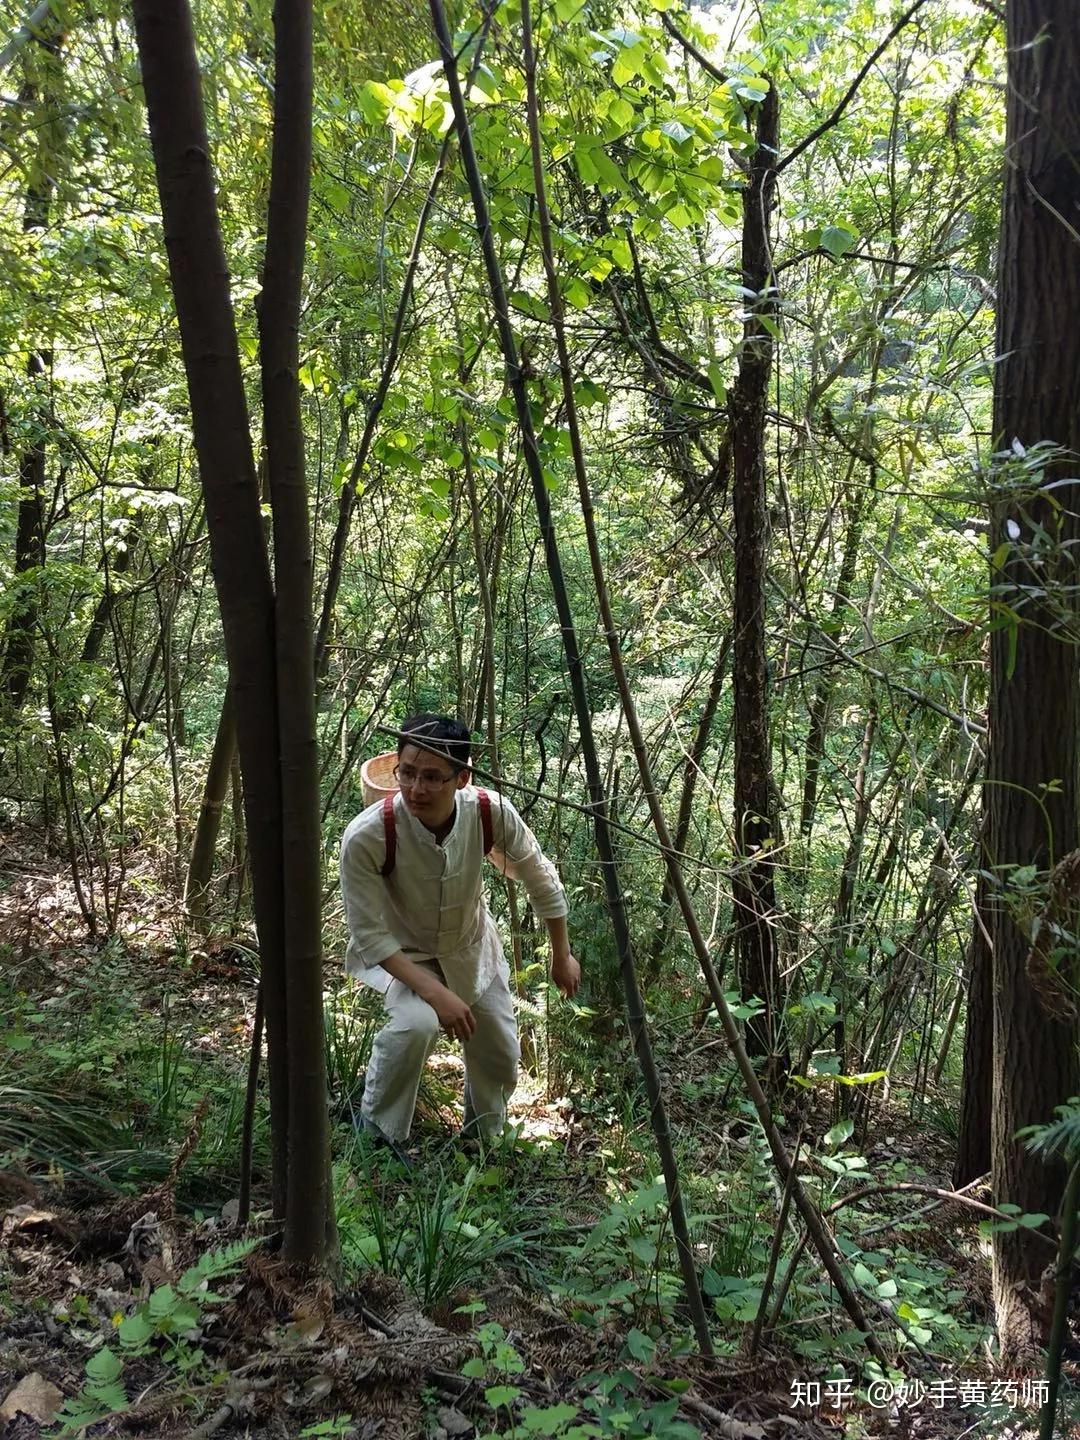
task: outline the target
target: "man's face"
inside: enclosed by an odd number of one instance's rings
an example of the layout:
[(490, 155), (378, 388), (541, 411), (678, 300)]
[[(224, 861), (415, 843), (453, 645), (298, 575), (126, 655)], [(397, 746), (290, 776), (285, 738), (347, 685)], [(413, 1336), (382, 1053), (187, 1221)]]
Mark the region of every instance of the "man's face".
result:
[(407, 743), (398, 754), (398, 780), (406, 808), (428, 828), (435, 830), (446, 823), (454, 811), (456, 792), (468, 783), (470, 774), (468, 769), (457, 771), (445, 757)]

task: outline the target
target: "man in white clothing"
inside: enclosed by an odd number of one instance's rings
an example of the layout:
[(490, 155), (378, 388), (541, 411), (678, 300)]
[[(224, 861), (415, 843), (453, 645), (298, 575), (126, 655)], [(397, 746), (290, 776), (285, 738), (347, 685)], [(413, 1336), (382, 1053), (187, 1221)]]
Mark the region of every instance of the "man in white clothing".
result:
[(347, 828), (341, 847), (341, 881), (350, 938), (345, 963), (351, 975), (382, 992), (388, 1019), (374, 1041), (361, 1110), (363, 1127), (397, 1147), (409, 1136), (421, 1074), (441, 1030), (465, 1045), (465, 1133), (494, 1136), (505, 1126), (507, 1101), (516, 1084), (519, 1049), (505, 957), (483, 894), (482, 871), (485, 853), (501, 871), (522, 883), (538, 917), (544, 921), (550, 937), (553, 981), (567, 997), (578, 991), (581, 970), (568, 945), (566, 898), (557, 873), (512, 803), (471, 786), (471, 746), (468, 728), (450, 717), (425, 714), (407, 718), (399, 733), (396, 795), (363, 811)]

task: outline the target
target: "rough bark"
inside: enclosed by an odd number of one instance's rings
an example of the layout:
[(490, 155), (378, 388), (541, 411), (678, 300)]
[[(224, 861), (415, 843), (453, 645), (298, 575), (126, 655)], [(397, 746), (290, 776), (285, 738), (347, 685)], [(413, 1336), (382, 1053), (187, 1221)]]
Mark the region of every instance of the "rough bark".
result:
[(735, 750), (733, 915), (743, 995), (760, 997), (765, 1010), (747, 1026), (749, 1046), (767, 1074), (777, 1078), (789, 1067), (783, 1028), (784, 995), (778, 959), (772, 822), (772, 787), (765, 621), (766, 520), (765, 449), (766, 406), (774, 346), (768, 327), (776, 310), (768, 223), (774, 198), (779, 109), (776, 89), (772, 84), (757, 110), (755, 151), (743, 197), (742, 284), (757, 298), (748, 302), (737, 380), (730, 394), (735, 563), (733, 673)]
[[(1076, 644), (1076, 547), (1080, 484), (1072, 479), (1080, 446), (1080, 334), (1076, 228), (1080, 223), (1080, 29), (1073, 0), (1014, 0), (1007, 8), (1006, 170), (999, 257), (994, 416), (995, 449), (1013, 456), (996, 464), (992, 479), (992, 593), (1003, 623), (991, 636), (988, 852), (994, 867), (1033, 865), (1043, 870), (1077, 846), (1077, 774), (1080, 701)], [(1075, 1025), (1046, 1014), (1026, 972), (1029, 941), (1002, 895), (990, 911), (994, 964), (994, 1089), (992, 1159), (995, 1200), (1054, 1215), (1061, 1202), (1064, 1173), (1033, 1158), (1014, 1135), (1024, 1125), (1044, 1122), (1078, 1087)], [(1031, 1311), (1031, 1290), (1037, 1290), (1044, 1259), (1024, 1229), (994, 1236), (994, 1292), (1003, 1354), (1014, 1359), (1029, 1353), (1045, 1339)], [(1032, 467), (1029, 452), (1041, 441), (1059, 447), (1060, 460)], [(1026, 461), (1013, 453), (1014, 441), (1027, 451)]]

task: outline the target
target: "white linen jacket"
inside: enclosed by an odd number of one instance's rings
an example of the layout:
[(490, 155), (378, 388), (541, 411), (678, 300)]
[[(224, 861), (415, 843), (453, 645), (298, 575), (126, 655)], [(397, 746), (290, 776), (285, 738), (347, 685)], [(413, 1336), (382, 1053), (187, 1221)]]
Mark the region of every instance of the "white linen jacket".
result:
[[(384, 993), (393, 980), (381, 963), (400, 949), (416, 962), (437, 958), (448, 987), (469, 1005), (481, 996), (505, 965), (499, 934), (486, 904), (482, 883), (483, 834), (476, 788), (469, 785), (456, 793), (456, 821), (441, 843), (405, 806), (400, 792), (395, 795), (396, 851), (394, 872), (385, 879), (380, 873), (386, 854), (382, 801), (365, 809), (346, 827), (341, 846), (341, 885), (349, 933), (345, 965), (351, 976)], [(540, 920), (567, 915), (567, 901), (555, 867), (543, 854), (532, 832), (509, 800), (490, 791), (493, 845), (488, 857), (500, 872), (522, 883)]]

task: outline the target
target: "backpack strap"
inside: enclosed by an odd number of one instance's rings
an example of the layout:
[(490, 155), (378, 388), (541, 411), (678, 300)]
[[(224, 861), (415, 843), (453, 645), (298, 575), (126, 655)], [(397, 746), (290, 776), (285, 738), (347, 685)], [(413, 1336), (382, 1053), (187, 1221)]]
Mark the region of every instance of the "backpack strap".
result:
[(483, 853), (486, 857), (493, 847), (493, 832), (490, 794), (484, 789), (477, 786), (477, 796), (479, 804), (483, 842)]
[(395, 868), (396, 858), (396, 817), (394, 811), (394, 793), (385, 796), (382, 803), (382, 814), (385, 845), (385, 859), (379, 874), (384, 878), (389, 878)]
[[(382, 814), (385, 849), (385, 858), (379, 874), (385, 879), (392, 875), (396, 862), (396, 818), (394, 810), (394, 794), (389, 794), (384, 797), (382, 804)], [(483, 845), (483, 853), (486, 857), (493, 847), (494, 841), (490, 794), (486, 790), (478, 787), (477, 792), (481, 822)]]

